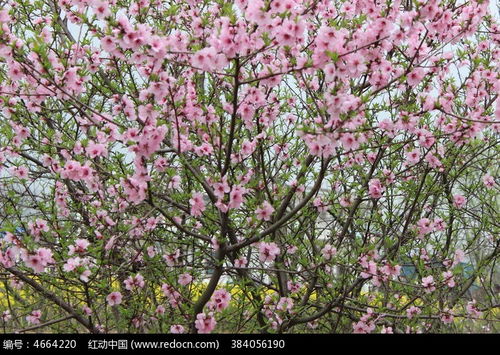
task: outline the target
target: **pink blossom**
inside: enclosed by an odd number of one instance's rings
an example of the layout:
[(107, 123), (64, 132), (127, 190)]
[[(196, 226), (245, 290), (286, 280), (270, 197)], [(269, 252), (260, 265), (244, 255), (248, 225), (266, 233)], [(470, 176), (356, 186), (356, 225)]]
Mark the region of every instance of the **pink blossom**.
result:
[(436, 231), (442, 231), (446, 228), (446, 224), (443, 219), (439, 218), (436, 218), (432, 223)]
[(185, 329), (182, 325), (176, 324), (177, 325), (172, 325), (170, 328), (170, 333), (175, 334), (181, 334), (185, 333)]
[(82, 180), (87, 180), (92, 177), (93, 172), (92, 168), (86, 164), (83, 166), (77, 161), (70, 160), (66, 162), (65, 167), (61, 172), (61, 177), (77, 181)]
[(228, 194), (231, 190), (229, 184), (227, 183), (227, 179), (225, 176), (222, 181), (223, 182), (215, 183), (213, 186), (215, 196), (219, 198), (220, 199), (222, 199), (227, 192)]
[(173, 189), (175, 190), (180, 188), (181, 178), (180, 176), (176, 175), (171, 178), (169, 183), (168, 184), (168, 188)]
[(167, 297), (171, 306), (176, 307), (179, 305), (181, 297), (180, 293), (174, 289), (171, 285), (165, 284), (163, 284), (161, 288), (165, 297)]
[(152, 156), (160, 147), (161, 143), (162, 143), (167, 131), (167, 127), (164, 125), (160, 126), (147, 126), (138, 137), (137, 144), (129, 149), (136, 154), (136, 157), (143, 157), (148, 158)]
[(337, 251), (337, 249), (330, 244), (326, 244), (322, 249), (321, 252), (325, 260), (329, 260), (334, 256), (336, 255)]
[(230, 201), (228, 207), (234, 209), (236, 209), (240, 207), (243, 202), (243, 196), (246, 192), (246, 190), (244, 187), (236, 185), (235, 187), (234, 185), (230, 193)]
[(358, 334), (366, 334), (371, 333), (375, 328), (375, 324), (372, 322), (368, 322), (360, 321), (356, 323), (353, 323), (352, 328), (353, 326), (353, 333)]
[(450, 324), (453, 322), (454, 318), (454, 317), (450, 310), (446, 309), (445, 309), (441, 315), (440, 319), (441, 319), (442, 322), (446, 324)]
[(72, 255), (76, 253), (80, 254), (85, 253), (87, 248), (90, 244), (90, 243), (88, 240), (84, 239), (77, 239), (75, 242), (75, 244), (68, 247), (69, 249), (68, 255)]
[(461, 208), (465, 205), (466, 201), (465, 197), (459, 194), (453, 196), (453, 201), (456, 208)]
[(165, 314), (166, 310), (165, 306), (161, 305), (158, 305), (155, 310), (155, 314), (161, 315)]
[(274, 242), (270, 243), (262, 242), (259, 245), (259, 260), (262, 262), (271, 262), (275, 260), (276, 256), (278, 256), (280, 252), (280, 250), (278, 246)]
[(227, 60), (225, 58), (223, 54), (218, 54), (214, 47), (209, 47), (200, 50), (192, 55), (192, 59), (191, 62), (193, 66), (200, 69), (204, 71), (209, 71), (207, 72), (221, 70), (227, 64)]
[(456, 284), (454, 279), (453, 274), (451, 271), (447, 271), (442, 273), (443, 278), (443, 282), (447, 284), (447, 286), (451, 288), (455, 287)]
[(416, 149), (409, 151), (406, 154), (407, 159), (409, 163), (413, 165), (416, 164), (420, 161), (420, 152)]
[[(494, 187), (495, 183), (495, 180), (491, 175), (487, 174), (485, 175), (484, 175), (482, 179), (484, 184), (487, 188), (491, 188)], [(500, 100), (499, 101), (500, 103)]]
[(262, 207), (257, 208), (255, 212), (258, 218), (265, 221), (270, 221), (273, 213), (275, 211), (273, 207), (269, 202), (265, 201), (261, 206)]
[(91, 274), (91, 271), (88, 269), (86, 269), (80, 274), (79, 279), (84, 282), (86, 283), (89, 282), (89, 278)]
[(102, 20), (103, 19), (107, 17), (111, 16), (111, 12), (109, 8), (109, 2), (105, 0), (94, 0), (89, 3), (92, 7), (97, 17), (98, 18)]
[(355, 150), (359, 147), (359, 143), (356, 139), (354, 135), (351, 133), (345, 133), (344, 135), (343, 133), (340, 139), (341, 139), (342, 145), (343, 146), (345, 150)]
[(71, 272), (73, 271), (81, 265), (83, 264), (82, 260), (80, 257), (77, 257), (73, 258), (69, 258), (66, 262), (63, 267), (63, 270), (67, 272)]
[(426, 162), (433, 168), (440, 168), (442, 165), (441, 161), (433, 154), (432, 153), (428, 153), (425, 157)]
[(28, 169), (24, 166), (16, 167), (14, 166), (9, 169), (11, 174), (14, 176), (15, 176), (20, 179), (27, 179), (28, 177)]
[(235, 267), (239, 268), (243, 268), (247, 265), (248, 261), (245, 257), (241, 257), (237, 259), (235, 259), (234, 264)]
[(203, 143), (201, 146), (197, 147), (194, 148), (195, 153), (199, 156), (207, 156), (212, 154), (213, 150), (213, 146), (207, 143)]
[(294, 282), (290, 280), (287, 283), (287, 288), (291, 293), (295, 293), (301, 290), (302, 284), (298, 283), (299, 282)]
[(119, 292), (112, 292), (106, 297), (107, 303), (111, 306), (117, 305), (121, 304), (122, 300), (122, 294)]
[(339, 201), (339, 204), (343, 207), (348, 207), (352, 204), (350, 196), (342, 196)]
[(206, 334), (211, 333), (214, 329), (217, 323), (212, 313), (204, 314), (206, 313), (200, 313), (196, 315), (195, 326), (199, 334)]
[(320, 197), (317, 197), (313, 202), (313, 206), (315, 206), (318, 210), (318, 212), (324, 212), (328, 210), (328, 204), (324, 203)]
[(125, 287), (128, 290), (132, 290), (136, 288), (142, 288), (145, 286), (145, 282), (143, 277), (142, 275), (138, 273), (138, 274), (134, 276), (130, 276), (124, 281)]
[(5, 310), (7, 311), (3, 311), (2, 314), (1, 318), (4, 323), (7, 323), (12, 317), (12, 315), (11, 315), (9, 310)]
[(176, 249), (174, 253), (166, 254), (163, 257), (165, 260), (168, 266), (175, 266), (179, 257), (180, 257), (180, 250), (178, 249)]
[(39, 248), (35, 254), (31, 254), (26, 256), (24, 260), (27, 267), (32, 268), (35, 273), (40, 273), (44, 271), (46, 267), (55, 262), (52, 256), (52, 250), (45, 248)]
[(223, 201), (219, 199), (215, 204), (215, 205), (221, 212), (225, 213), (229, 210), (229, 206), (226, 204), (222, 202)]
[(382, 328), (380, 332), (382, 334), (393, 334), (393, 328), (391, 327), (386, 327), (384, 326), (386, 325), (382, 326)]
[(422, 278), (422, 285), (427, 293), (431, 293), (432, 292), (436, 289), (435, 286), (434, 279), (432, 275), (429, 275), (429, 276)]
[(215, 237), (211, 238), (210, 243), (211, 241), (211, 245), (213, 249), (214, 250), (218, 250), (220, 247), (219, 240), (218, 242), (217, 237), (213, 236)]
[(104, 144), (96, 143), (92, 141), (90, 141), (86, 149), (87, 156), (91, 157), (89, 158), (94, 158), (102, 156), (107, 156), (107, 150)]
[(207, 305), (207, 307), (213, 310), (217, 311), (221, 311), (228, 307), (231, 299), (231, 295), (227, 290), (223, 289), (219, 289), (214, 292), (210, 300)]
[(407, 81), (410, 86), (414, 86), (421, 82), (425, 74), (425, 73), (424, 69), (420, 68), (416, 68), (407, 75)]
[(474, 319), (478, 319), (482, 316), (482, 312), (477, 308), (476, 304), (476, 300), (471, 300), (473, 301), (468, 302), (466, 306), (466, 310), (469, 315)]
[(385, 189), (382, 185), (379, 179), (371, 179), (369, 182), (369, 193), (372, 198), (378, 199), (382, 197), (382, 195), (385, 190)]
[(9, 247), (3, 254), (1, 250), (0, 251), (0, 262), (4, 267), (9, 268), (14, 266), (16, 261), (16, 258), (19, 253), (19, 248), (15, 247)]
[(139, 315), (139, 316), (132, 318), (132, 324), (133, 324), (135, 328), (140, 328), (144, 325), (146, 321), (142, 315)]
[(188, 273), (184, 273), (180, 275), (178, 279), (178, 283), (183, 286), (185, 286), (189, 284), (193, 279), (193, 277)]
[(244, 156), (248, 156), (252, 154), (255, 149), (256, 145), (256, 142), (254, 141), (251, 142), (247, 140), (244, 140), (241, 146), (241, 151)]
[(40, 319), (42, 315), (42, 312), (39, 310), (33, 310), (30, 315), (26, 316), (26, 319), (28, 323), (38, 325), (36, 324), (40, 324)]
[(86, 305), (85, 304), (82, 308), (83, 313), (88, 316), (92, 315), (93, 313), (92, 309)]
[(360, 263), (364, 270), (364, 271), (360, 273), (360, 277), (367, 279), (369, 278), (377, 275), (377, 271), (378, 267), (376, 262), (372, 260), (368, 261), (364, 260), (366, 258), (362, 258), (361, 262)]
[(415, 306), (411, 306), (406, 310), (407, 316), (408, 319), (412, 319), (415, 315), (417, 315), (421, 313), (421, 309), (419, 307)]
[(293, 307), (294, 303), (291, 297), (281, 297), (276, 306), (276, 309), (286, 312), (289, 312)]
[(167, 159), (163, 157), (159, 157), (159, 158), (155, 160), (154, 165), (155, 169), (159, 172), (163, 172), (168, 167), (168, 163)]
[(432, 232), (434, 227), (433, 222), (427, 218), (421, 218), (417, 223), (419, 234), (421, 236), (423, 236)]
[(398, 277), (400, 274), (401, 270), (401, 266), (399, 265), (394, 265), (394, 266), (388, 263), (387, 263), (379, 269), (385, 275), (389, 277), (391, 276), (394, 277)]
[(149, 246), (147, 249), (147, 253), (150, 258), (154, 258), (155, 254), (156, 256), (156, 251), (154, 246)]
[(205, 210), (205, 202), (204, 202), (202, 193), (198, 192), (194, 192), (191, 199), (189, 200), (191, 207), (191, 215), (197, 217), (197, 216), (201, 216), (203, 211)]

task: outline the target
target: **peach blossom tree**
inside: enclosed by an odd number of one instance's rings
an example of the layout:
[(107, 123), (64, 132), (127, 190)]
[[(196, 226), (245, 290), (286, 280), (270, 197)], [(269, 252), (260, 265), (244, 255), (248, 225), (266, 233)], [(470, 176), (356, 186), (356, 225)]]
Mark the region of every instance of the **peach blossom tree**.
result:
[(487, 0), (178, 0), (21, 0), (0, 2), (0, 289), (2, 331), (208, 333), (442, 332), (495, 331), (499, 289), (498, 186), (500, 107), (500, 26), (494, 5)]

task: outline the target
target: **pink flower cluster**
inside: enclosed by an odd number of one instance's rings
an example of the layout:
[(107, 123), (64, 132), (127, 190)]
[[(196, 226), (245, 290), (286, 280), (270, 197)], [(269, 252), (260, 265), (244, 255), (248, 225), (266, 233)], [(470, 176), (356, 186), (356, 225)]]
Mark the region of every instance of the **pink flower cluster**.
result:
[(193, 278), (191, 274), (187, 273), (182, 273), (184, 274), (179, 275), (178, 282), (180, 285), (185, 286), (192, 282)]
[(145, 284), (145, 282), (144, 277), (140, 274), (139, 273), (134, 276), (129, 276), (125, 281), (124, 279), (125, 288), (128, 290), (133, 290), (136, 288), (144, 288)]
[(466, 198), (462, 195), (458, 194), (453, 196), (453, 201), (454, 205), (456, 208), (460, 208), (464, 207), (464, 206), (466, 202)]
[(258, 248), (259, 246), (259, 260), (262, 262), (273, 262), (275, 259), (280, 253), (280, 249), (277, 245), (277, 244), (273, 242), (269, 243), (265, 242), (260, 242)]
[(35, 273), (39, 273), (44, 272), (45, 268), (50, 265), (55, 263), (55, 260), (53, 258), (53, 254), (51, 250), (47, 248), (40, 248), (33, 254), (23, 253), (21, 254), (26, 266), (31, 268)]
[(367, 308), (367, 313), (362, 316), (358, 322), (354, 323), (353, 322), (352, 328), (353, 326), (353, 333), (358, 334), (367, 334), (373, 332), (374, 329), (375, 331), (377, 317), (376, 316), (372, 308)]
[(231, 295), (227, 290), (223, 289), (219, 289), (214, 292), (210, 300), (207, 304), (207, 306), (210, 310), (219, 311), (219, 312), (223, 310), (228, 307), (231, 299)]
[(81, 254), (85, 253), (90, 243), (87, 239), (76, 239), (74, 245), (71, 245), (67, 248), (69, 248), (68, 255), (72, 255), (76, 253), (77, 254)]
[(168, 298), (169, 302), (172, 307), (176, 307), (178, 306), (180, 302), (182, 297), (180, 293), (178, 291), (177, 292), (173, 286), (167, 284), (163, 284), (161, 288), (163, 292), (164, 296)]
[(371, 179), (369, 182), (368, 186), (370, 197), (377, 199), (381, 198), (384, 191), (385, 191), (385, 187), (383, 187), (379, 179)]
[(207, 334), (211, 333), (214, 329), (217, 323), (214, 316), (212, 312), (208, 313), (201, 313), (197, 314), (195, 322), (195, 326), (199, 334)]
[(406, 310), (407, 318), (410, 319), (411, 319), (422, 312), (420, 308), (412, 305)]
[(30, 234), (34, 236), (37, 241), (40, 236), (41, 232), (48, 232), (49, 230), (48, 222), (42, 219), (38, 219), (34, 221), (36, 222), (30, 222), (28, 223), (28, 227), (30, 231)]
[(114, 291), (116, 292), (111, 292), (106, 298), (106, 300), (109, 306), (113, 306), (121, 304), (122, 300), (122, 295), (120, 292)]
[(190, 212), (192, 216), (196, 217), (201, 216), (203, 212), (205, 209), (205, 202), (204, 202), (202, 193), (198, 192), (193, 192), (192, 197), (189, 201), (191, 208)]
[(324, 259), (328, 261), (329, 260), (334, 256), (336, 255), (337, 251), (337, 249), (330, 244), (326, 244), (322, 249), (321, 252)]
[(87, 181), (91, 179), (93, 175), (93, 170), (90, 166), (90, 162), (88, 162), (82, 166), (80, 162), (72, 160), (68, 160), (65, 165), (63, 170), (62, 168), (60, 172), (62, 178), (78, 181), (82, 180)]
[(430, 276), (424, 277), (422, 279), (422, 285), (426, 293), (430, 293), (436, 290), (434, 279), (432, 275), (428, 275)]
[(421, 218), (421, 219), (417, 221), (416, 227), (419, 237), (422, 237), (426, 235), (435, 231), (443, 231), (446, 227), (446, 223), (441, 218), (437, 218), (432, 221), (430, 219), (426, 218)]
[(466, 310), (469, 315), (473, 318), (475, 319), (479, 319), (482, 315), (482, 312), (478, 309), (476, 300), (471, 300), (473, 301), (468, 302), (466, 306)]
[(270, 221), (273, 213), (275, 211), (273, 207), (269, 202), (265, 201), (260, 207), (256, 209), (255, 213), (256, 213), (258, 219), (266, 221)]
[(42, 315), (42, 312), (39, 310), (33, 310), (30, 315), (26, 316), (26, 319), (28, 323), (33, 324), (35, 325), (40, 324), (40, 319)]

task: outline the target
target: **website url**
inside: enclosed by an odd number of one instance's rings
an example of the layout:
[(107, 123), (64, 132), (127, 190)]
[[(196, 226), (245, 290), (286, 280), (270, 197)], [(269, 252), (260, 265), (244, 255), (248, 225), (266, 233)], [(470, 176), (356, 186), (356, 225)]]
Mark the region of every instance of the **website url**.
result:
[(139, 341), (131, 340), (131, 350), (140, 349), (212, 349), (219, 350), (219, 341), (195, 341), (197, 342), (189, 341), (178, 341), (174, 339), (173, 341), (164, 342), (158, 341)]

